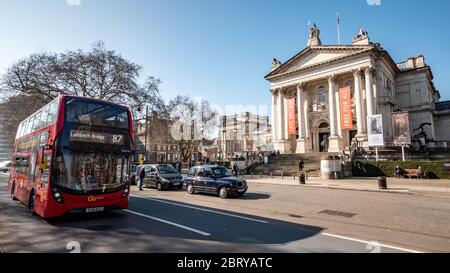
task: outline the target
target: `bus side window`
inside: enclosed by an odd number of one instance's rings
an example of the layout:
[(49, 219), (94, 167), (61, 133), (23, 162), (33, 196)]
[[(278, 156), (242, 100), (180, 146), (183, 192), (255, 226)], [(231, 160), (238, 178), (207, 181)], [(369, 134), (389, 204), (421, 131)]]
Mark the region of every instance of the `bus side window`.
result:
[(58, 105), (58, 100), (55, 100), (50, 104), (49, 109), (47, 123), (49, 124), (53, 124), (56, 120)]
[(30, 166), (29, 161), (29, 157), (27, 156), (28, 157), (23, 157), (22, 160), (22, 174), (27, 175), (28, 175), (30, 170), (29, 169)]

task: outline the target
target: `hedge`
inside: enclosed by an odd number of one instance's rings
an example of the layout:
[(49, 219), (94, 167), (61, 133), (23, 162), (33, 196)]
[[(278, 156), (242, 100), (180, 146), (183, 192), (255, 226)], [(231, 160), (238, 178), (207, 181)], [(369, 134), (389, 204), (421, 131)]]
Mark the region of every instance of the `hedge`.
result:
[(444, 166), (446, 162), (432, 161), (404, 161), (406, 162), (398, 161), (355, 161), (353, 164), (353, 176), (368, 177), (375, 177), (380, 176), (395, 177), (395, 169), (397, 165), (403, 170), (408, 169), (416, 169), (420, 166), (426, 171), (429, 178), (434, 179), (450, 179), (450, 170)]

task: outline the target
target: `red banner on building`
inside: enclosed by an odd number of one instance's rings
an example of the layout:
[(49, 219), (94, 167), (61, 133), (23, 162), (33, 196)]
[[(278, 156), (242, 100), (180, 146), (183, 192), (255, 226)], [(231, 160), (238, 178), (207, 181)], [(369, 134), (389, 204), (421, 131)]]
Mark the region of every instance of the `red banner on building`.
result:
[(351, 91), (350, 86), (348, 86), (339, 89), (340, 102), (341, 120), (341, 125), (342, 129), (352, 129), (353, 127), (352, 107), (351, 98)]
[(291, 135), (296, 135), (297, 133), (296, 114), (296, 99), (294, 98), (290, 99), (289, 98), (287, 102), (288, 118), (288, 134)]

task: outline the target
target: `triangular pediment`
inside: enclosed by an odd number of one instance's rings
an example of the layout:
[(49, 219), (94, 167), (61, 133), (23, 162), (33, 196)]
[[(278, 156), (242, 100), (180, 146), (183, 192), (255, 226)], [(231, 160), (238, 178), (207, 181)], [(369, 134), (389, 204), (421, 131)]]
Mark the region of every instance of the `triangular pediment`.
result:
[(308, 48), (304, 50), (270, 73), (266, 78), (273, 77), (287, 73), (293, 72), (305, 69), (332, 62), (341, 60), (367, 51), (372, 49), (372, 46), (320, 46)]

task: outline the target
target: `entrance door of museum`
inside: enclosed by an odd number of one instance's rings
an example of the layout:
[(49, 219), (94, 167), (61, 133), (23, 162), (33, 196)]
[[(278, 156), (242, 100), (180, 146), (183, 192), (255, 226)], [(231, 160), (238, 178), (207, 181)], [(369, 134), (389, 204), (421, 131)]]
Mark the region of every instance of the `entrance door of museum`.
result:
[(319, 133), (319, 141), (320, 145), (319, 150), (321, 153), (326, 153), (328, 152), (328, 148), (330, 133)]
[(323, 122), (317, 127), (312, 129), (313, 139), (313, 151), (315, 152), (319, 152), (324, 153), (328, 152), (329, 142), (330, 132), (330, 128), (329, 123), (325, 122)]

